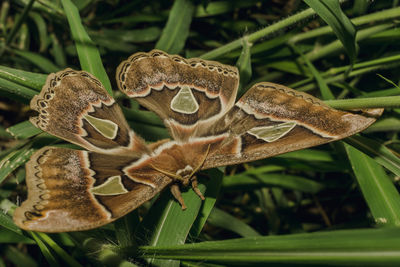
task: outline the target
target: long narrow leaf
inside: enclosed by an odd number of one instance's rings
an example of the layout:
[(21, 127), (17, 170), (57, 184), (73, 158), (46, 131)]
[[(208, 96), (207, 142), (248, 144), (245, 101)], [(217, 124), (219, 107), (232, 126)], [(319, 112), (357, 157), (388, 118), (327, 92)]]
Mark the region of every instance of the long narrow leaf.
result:
[(43, 233), (37, 233), (38, 237), (48, 245), (53, 251), (57, 253), (60, 258), (62, 258), (64, 262), (68, 264), (68, 266), (78, 267), (81, 266), (78, 262), (65, 251), (55, 242), (47, 234)]
[(111, 83), (103, 66), (99, 52), (95, 45), (92, 41), (89, 36), (86, 32), (82, 24), (78, 9), (74, 5), (71, 0), (61, 0), (62, 4), (70, 26), (72, 37), (74, 39), (80, 62), (82, 69), (89, 72), (98, 78), (102, 83), (110, 95), (112, 95)]
[(13, 222), (11, 217), (2, 212), (0, 212), (0, 226), (1, 226), (10, 230), (16, 233), (17, 234), (22, 235), (22, 230), (16, 226)]
[(221, 209), (215, 208), (212, 212), (209, 217), (209, 223), (216, 226), (226, 229), (230, 230), (244, 237), (260, 236), (260, 234), (251, 227), (242, 221), (234, 217)]
[(37, 53), (29, 51), (13, 49), (13, 53), (14, 53), (23, 58), (27, 60), (39, 68), (46, 73), (56, 72), (60, 68), (57, 66), (51, 61), (45, 57)]
[(400, 176), (400, 158), (398, 157), (384, 145), (374, 140), (361, 136), (352, 136), (344, 139), (345, 142), (351, 145), (373, 158), (377, 162), (398, 176)]
[(4, 66), (0, 66), (0, 77), (2, 78), (18, 84), (35, 90), (40, 91), (46, 80), (47, 75), (29, 72)]
[(281, 236), (254, 237), (220, 241), (214, 241), (176, 246), (154, 247), (141, 247), (141, 251), (145, 257), (153, 257), (167, 259), (177, 259), (196, 260), (227, 264), (265, 264), (269, 263), (282, 264), (324, 265), (347, 266), (351, 265), (376, 266), (397, 266), (400, 259), (400, 243), (398, 239), (400, 228), (385, 228), (383, 229), (371, 229), (334, 231), (306, 234), (297, 234)]
[(377, 163), (372, 159), (363, 153), (354, 148), (349, 145), (346, 145), (346, 150), (356, 177), (361, 190), (377, 224), (384, 226), (400, 226), (400, 197), (399, 193), (392, 182), (386, 174), (382, 166)]
[(293, 49), (300, 55), (302, 59), (306, 64), (309, 70), (312, 74), (320, 90), (322, 97), (322, 99), (327, 100), (331, 100), (336, 98), (334, 96), (328, 85), (322, 76), (309, 59), (303, 55), (303, 53), (293, 45), (292, 48)]
[(50, 265), (51, 266), (60, 266), (57, 260), (56, 261), (56, 257), (52, 252), (40, 238), (39, 235), (39, 233), (34, 232), (30, 232), (31, 235), (39, 247), (41, 251)]
[(315, 0), (304, 0), (310, 7), (314, 9), (317, 14), (331, 27), (345, 48), (349, 56), (351, 64), (353, 64), (356, 58), (357, 54), (356, 34), (356, 30), (353, 24), (343, 12), (341, 8), (338, 0), (327, 0), (323, 1)]
[(7, 156), (0, 161), (0, 183), (13, 171), (20, 166), (24, 164), (28, 160), (35, 150), (33, 148), (32, 149), (30, 143), (23, 148), (12, 153)]
[(193, 2), (189, 0), (176, 0), (173, 5), (166, 25), (162, 32), (161, 36), (155, 47), (162, 50), (172, 54), (179, 53), (184, 46), (189, 33), (189, 29), (191, 21), (193, 16), (194, 8)]
[(14, 138), (19, 139), (26, 139), (36, 135), (43, 132), (42, 130), (36, 127), (29, 121), (24, 121), (20, 123), (19, 123), (8, 128), (7, 127), (7, 132), (9, 132)]
[[(168, 192), (164, 192), (152, 207), (136, 231), (136, 235), (143, 244), (147, 244), (152, 246), (178, 244), (182, 244), (184, 243), (191, 228), (202, 203), (201, 199), (197, 196), (193, 190), (189, 190), (182, 193), (187, 208), (184, 212), (180, 205)], [(173, 261), (168, 261), (150, 260), (151, 264), (155, 265), (160, 264), (163, 266), (179, 266), (179, 262)], [(199, 188), (203, 194), (205, 190), (205, 185), (200, 184)]]
[(200, 233), (206, 223), (206, 222), (216, 203), (217, 197), (221, 188), (223, 177), (223, 173), (216, 169), (211, 169), (206, 171), (209, 176), (210, 181), (206, 185), (207, 190), (205, 195), (205, 199), (202, 204), (201, 208), (197, 217), (190, 231), (189, 236), (192, 237), (197, 237)]
[(37, 92), (29, 88), (24, 86), (2, 78), (0, 78), (0, 95), (6, 96), (10, 98), (23, 103), (28, 104), (33, 97)]

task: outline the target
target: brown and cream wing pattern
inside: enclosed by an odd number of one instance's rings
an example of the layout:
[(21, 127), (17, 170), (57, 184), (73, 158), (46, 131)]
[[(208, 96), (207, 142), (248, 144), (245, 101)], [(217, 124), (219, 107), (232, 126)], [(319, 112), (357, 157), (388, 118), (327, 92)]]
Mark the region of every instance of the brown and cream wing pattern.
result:
[[(28, 199), (14, 211), (14, 220), (17, 225), (24, 229), (45, 232), (54, 232), (77, 231), (91, 229), (109, 223), (131, 211), (153, 197), (172, 181), (169, 178), (153, 170), (148, 171), (141, 181), (131, 179), (123, 169), (128, 165), (138, 160), (128, 156), (119, 156), (64, 148), (50, 147), (44, 147), (34, 154), (26, 166), (27, 175)], [(151, 182), (151, 186), (145, 183), (146, 179)]]
[(170, 55), (158, 50), (153, 50), (148, 53), (136, 53), (118, 67), (116, 76), (119, 89), (130, 97), (134, 98), (142, 105), (158, 114), (169, 129), (173, 138), (179, 141), (186, 141), (191, 137), (199, 135), (198, 130), (202, 131), (209, 128), (233, 106), (236, 97), (239, 79), (238, 70), (234, 67), (212, 61), (208, 61), (196, 58), (186, 59), (176, 55)]
[(120, 108), (113, 98), (108, 94), (99, 80), (92, 75), (84, 71), (76, 71), (71, 69), (67, 69), (50, 75), (49, 76), (39, 95), (35, 96), (31, 102), (31, 108), (39, 113), (36, 117), (31, 117), (31, 122), (39, 128), (47, 132), (63, 139), (79, 145), (89, 150), (101, 153), (128, 153), (139, 157), (143, 153), (149, 152), (141, 138), (136, 135), (129, 127)]
[(228, 113), (215, 124), (212, 134), (217, 135), (226, 131), (230, 136), (220, 149), (209, 156), (204, 164), (202, 169), (251, 161), (330, 142), (341, 139), (361, 131), (373, 123), (384, 109), (374, 109), (351, 112), (342, 111), (331, 108), (318, 99), (308, 94), (291, 89), (282, 85), (264, 82), (257, 84), (250, 88)]

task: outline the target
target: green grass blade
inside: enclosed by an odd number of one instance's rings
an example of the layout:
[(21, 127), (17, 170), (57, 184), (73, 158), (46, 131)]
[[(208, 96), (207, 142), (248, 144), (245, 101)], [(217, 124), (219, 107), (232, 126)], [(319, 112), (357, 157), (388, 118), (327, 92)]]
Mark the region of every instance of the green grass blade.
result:
[(43, 74), (39, 74), (21, 70), (16, 69), (4, 66), (0, 66), (0, 78), (10, 81), (15, 83), (35, 90), (40, 91), (45, 83), (47, 75)]
[(365, 132), (363, 133), (383, 132), (391, 131), (398, 132), (400, 131), (400, 119), (399, 119), (392, 117), (387, 117), (389, 118), (380, 119), (368, 128), (362, 132)]
[(160, 38), (155, 46), (155, 48), (165, 51), (172, 54), (175, 54), (180, 52), (184, 46), (187, 38), (189, 34), (189, 30), (193, 15), (194, 10), (194, 6), (191, 0), (175, 0), (171, 10), (169, 16), (166, 26), (163, 30)]
[[(362, 16), (356, 17), (351, 19), (351, 21), (354, 25), (359, 26), (372, 23), (370, 22), (390, 21), (396, 18), (400, 17), (400, 7), (396, 7), (390, 9), (380, 10), (376, 12)], [(294, 43), (306, 40), (308, 39), (321, 37), (324, 35), (333, 33), (331, 26), (324, 26), (326, 27), (321, 27), (314, 29), (297, 34), (290, 38), (289, 43)]]
[(0, 8), (0, 28), (1, 32), (5, 37), (6, 33), (6, 22), (8, 14), (10, 10), (10, 3), (5, 1), (3, 1)]
[(12, 52), (32, 63), (46, 73), (50, 73), (55, 72), (59, 70), (59, 67), (57, 66), (51, 61), (45, 57), (37, 53), (24, 50), (21, 50), (13, 49)]
[(284, 264), (288, 265), (295, 264), (324, 266), (328, 265), (341, 266), (397, 266), (400, 259), (400, 243), (398, 239), (400, 228), (384, 228), (380, 229), (350, 230), (320, 232), (308, 234), (294, 234), (290, 235), (244, 238), (221, 241), (214, 241), (176, 246), (160, 247), (140, 247), (144, 257), (193, 260), (221, 263), (228, 265), (233, 264)]
[(31, 19), (32, 18), (36, 25), (37, 30), (39, 34), (39, 40), (40, 44), (39, 51), (41, 53), (46, 52), (49, 42), (48, 43), (47, 27), (46, 23), (44, 19), (40, 14), (35, 12), (31, 12), (30, 15)]
[(246, 237), (260, 236), (260, 234), (251, 227), (242, 221), (234, 217), (228, 213), (220, 209), (216, 208), (214, 208), (209, 217), (209, 218), (208, 222), (213, 225), (225, 229), (229, 230), (236, 233), (241, 236)]
[(78, 53), (80, 63), (83, 70), (87, 71), (97, 77), (102, 83), (110, 95), (112, 95), (112, 90), (110, 81), (104, 68), (101, 59), (100, 54), (98, 50), (86, 32), (82, 24), (78, 9), (75, 6), (71, 0), (61, 0), (65, 13), (67, 17), (71, 32), (72, 37), (75, 42), (76, 49)]
[[(253, 43), (269, 35), (277, 32), (300, 22), (301, 21), (306, 19), (314, 15), (315, 13), (313, 9), (310, 8), (291, 16), (265, 28), (250, 34), (246, 36), (249, 42)], [(214, 59), (219, 57), (229, 52), (239, 48), (243, 45), (242, 38), (237, 40), (236, 40), (229, 43), (206, 53), (200, 56), (201, 58), (206, 59)]]
[(208, 2), (207, 5), (201, 4), (199, 4), (196, 8), (195, 13), (195, 17), (208, 17), (217, 15), (227, 13), (235, 9), (236, 9), (253, 6), (257, 4), (257, 1), (252, 0), (250, 1), (243, 1), (237, 2), (233, 5), (231, 1), (222, 1)]
[(40, 233), (33, 232), (29, 232), (39, 247), (42, 253), (46, 259), (50, 266), (60, 266), (56, 259), (56, 255), (53, 255), (52, 251), (51, 251), (41, 239), (39, 236)]
[(292, 158), (300, 160), (310, 161), (329, 162), (333, 162), (337, 161), (333, 157), (331, 153), (326, 151), (313, 149), (302, 149), (304, 150), (300, 150), (287, 153), (280, 155), (274, 157), (277, 158)]
[[(100, 232), (96, 231), (91, 232), (75, 232), (69, 233), (70, 238), (72, 238), (79, 248), (80, 254), (83, 252), (86, 254), (87, 258), (91, 261), (95, 260), (96, 266), (100, 265), (101, 266), (110, 266), (129, 267), (133, 267), (138, 266), (121, 257), (121, 253), (118, 251), (120, 247), (115, 245), (111, 245), (109, 241), (99, 236), (101, 238), (94, 238), (93, 232), (98, 236)], [(134, 256), (134, 252), (129, 254), (129, 259), (132, 260)]]
[(95, 252), (99, 253), (97, 255), (97, 260), (105, 266), (109, 266), (128, 267), (140, 267), (140, 266), (133, 263), (120, 257), (121, 256), (117, 253), (115, 248), (111, 247), (104, 246), (99, 250)]
[[(60, 5), (59, 1), (47, 0), (42, 0), (38, 1), (35, 1), (33, 5), (33, 9), (41, 12), (46, 13), (52, 17), (54, 19), (59, 19), (65, 16), (64, 12), (63, 11), (60, 7)], [(23, 5), (27, 5), (29, 0), (18, 0), (19, 4)]]
[(33, 96), (37, 94), (37, 91), (35, 91), (29, 88), (10, 81), (2, 78), (0, 78), (0, 96), (4, 96), (14, 100), (20, 102), (27, 104), (28, 104), (33, 97)]
[(377, 162), (395, 174), (395, 175), (400, 176), (400, 158), (393, 153), (392, 151), (382, 144), (374, 140), (361, 136), (352, 136), (343, 140), (349, 144), (371, 157)]
[(6, 39), (6, 45), (9, 45), (13, 40), (16, 35), (20, 29), (23, 23), (25, 22), (35, 0), (30, 0), (28, 4), (25, 6), (23, 11), (21, 15), (16, 22), (10, 33), (8, 35)]
[[(339, 51), (343, 50), (343, 46), (340, 40), (337, 40), (321, 47), (318, 47), (314, 50), (304, 55), (311, 61), (315, 61), (330, 55), (339, 53)], [(358, 42), (365, 40), (369, 37), (386, 30), (392, 28), (394, 25), (390, 23), (386, 24), (378, 25), (377, 26), (371, 27), (361, 30), (357, 33), (357, 37), (356, 37)]]
[[(183, 211), (179, 203), (174, 199), (170, 193), (166, 192), (162, 193), (160, 198), (155, 202), (138, 228), (135, 234), (142, 244), (147, 244), (151, 246), (165, 245), (180, 244), (184, 243), (200, 209), (202, 203), (201, 199), (197, 196), (193, 190), (190, 189), (182, 193), (187, 209)], [(168, 261), (150, 260), (149, 264), (167, 266), (179, 266), (179, 262), (173, 261)], [(204, 184), (199, 184), (200, 191), (204, 194), (205, 188)]]
[(8, 139), (12, 138), (11, 134), (7, 132), (5, 128), (1, 125), (0, 126), (0, 138), (7, 139)]
[(43, 132), (42, 130), (36, 127), (29, 121), (24, 121), (20, 123), (19, 123), (8, 128), (7, 127), (7, 132), (9, 132), (14, 138), (19, 139), (26, 139), (36, 135)]
[(63, 46), (58, 39), (55, 34), (51, 34), (50, 37), (52, 45), (51, 48), (51, 53), (54, 59), (54, 60), (58, 66), (63, 67), (67, 65), (66, 57)]
[(140, 219), (137, 211), (135, 210), (126, 215), (119, 219), (114, 223), (115, 228), (115, 232), (118, 242), (120, 246), (125, 247), (132, 246), (136, 244), (134, 237), (134, 230), (139, 223)]
[(201, 208), (197, 217), (190, 231), (189, 236), (192, 237), (198, 237), (204, 226), (207, 220), (215, 205), (219, 192), (221, 188), (223, 177), (223, 172), (216, 169), (212, 169), (205, 171), (208, 175), (210, 180), (206, 184), (207, 190), (205, 194), (205, 199), (202, 204)]
[(63, 262), (67, 263), (68, 266), (74, 267), (78, 267), (83, 266), (80, 264), (64, 250), (55, 242), (50, 238), (47, 234), (38, 232), (38, 233), (35, 234), (44, 242), (55, 252), (57, 253), (59, 257), (63, 260)]
[(381, 97), (359, 98), (347, 99), (333, 100), (329, 100), (323, 102), (328, 105), (337, 109), (342, 109), (346, 110), (364, 108), (396, 108), (400, 107), (400, 96), (391, 96), (389, 97)]
[(236, 64), (238, 68), (240, 76), (240, 80), (238, 96), (237, 98), (240, 98), (240, 95), (244, 92), (241, 92), (242, 90), (245, 86), (250, 80), (252, 75), (251, 58), (251, 48), (252, 44), (250, 43), (246, 37), (244, 38), (243, 39), (243, 47), (239, 58)]
[(302, 59), (306, 64), (309, 70), (312, 74), (319, 87), (322, 97), (322, 99), (326, 100), (330, 100), (335, 99), (335, 97), (327, 84), (325, 80), (309, 59), (303, 55), (303, 54), (297, 47), (296, 49), (296, 45), (292, 45), (291, 47), (292, 47), (296, 53), (300, 55)]
[(324, 186), (321, 184), (312, 180), (304, 178), (299, 176), (274, 173), (266, 174), (268, 173), (262, 173), (255, 175), (249, 175), (245, 172), (244, 174), (237, 174), (232, 176), (228, 176), (224, 178), (223, 183), (224, 190), (253, 190), (264, 186), (271, 187), (277, 187), (287, 189), (298, 190), (302, 192), (311, 193), (316, 193), (321, 190)]
[(332, 28), (336, 35), (343, 45), (350, 59), (351, 65), (353, 64), (356, 58), (357, 54), (356, 30), (353, 24), (343, 12), (341, 8), (338, 0), (317, 1), (313, 0), (304, 0), (305, 3), (315, 10), (316, 13)]
[(346, 145), (346, 150), (359, 185), (361, 190), (368, 205), (377, 224), (383, 226), (400, 226), (400, 196), (393, 183), (386, 174), (382, 166), (377, 163), (372, 159), (363, 153), (348, 145)]
[(5, 250), (5, 255), (15, 266), (20, 267), (26, 267), (24, 266), (34, 267), (39, 266), (37, 262), (31, 257), (25, 253), (22, 252), (16, 248), (12, 246), (8, 246)]
[(14, 232), (19, 235), (23, 236), (21, 229), (16, 226), (13, 222), (12, 218), (4, 213), (5, 212), (0, 212), (0, 225), (5, 228)]
[(1, 248), (2, 244), (16, 243), (30, 245), (35, 244), (34, 240), (31, 239), (27, 237), (22, 234), (17, 234), (16, 232), (12, 231), (7, 228), (4, 228), (0, 226), (0, 246)]
[(35, 150), (31, 148), (31, 144), (29, 144), (20, 149), (9, 154), (5, 157), (0, 160), (0, 183), (4, 181), (10, 173), (20, 166), (24, 164), (28, 160)]

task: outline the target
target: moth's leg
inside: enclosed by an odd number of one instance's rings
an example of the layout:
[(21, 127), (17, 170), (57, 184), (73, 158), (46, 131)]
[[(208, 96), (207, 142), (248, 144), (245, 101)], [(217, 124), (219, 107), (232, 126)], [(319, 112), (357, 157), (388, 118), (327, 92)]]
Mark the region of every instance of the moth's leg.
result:
[(178, 184), (172, 184), (170, 187), (171, 192), (172, 194), (175, 198), (180, 204), (182, 208), (182, 210), (185, 210), (187, 208), (182, 197), (180, 189)]
[(201, 199), (201, 200), (205, 200), (205, 198), (201, 192), (198, 187), (198, 183), (197, 178), (198, 177), (194, 176), (192, 178), (191, 184), (194, 191)]

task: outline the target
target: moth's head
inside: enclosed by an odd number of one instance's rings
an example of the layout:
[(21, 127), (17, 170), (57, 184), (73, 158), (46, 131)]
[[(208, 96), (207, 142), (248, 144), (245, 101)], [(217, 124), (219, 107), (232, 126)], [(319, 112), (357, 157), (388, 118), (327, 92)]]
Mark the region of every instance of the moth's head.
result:
[(181, 178), (179, 179), (184, 186), (188, 186), (194, 174), (194, 169), (190, 165), (186, 165), (186, 167), (182, 169), (179, 169), (176, 173), (177, 176)]

